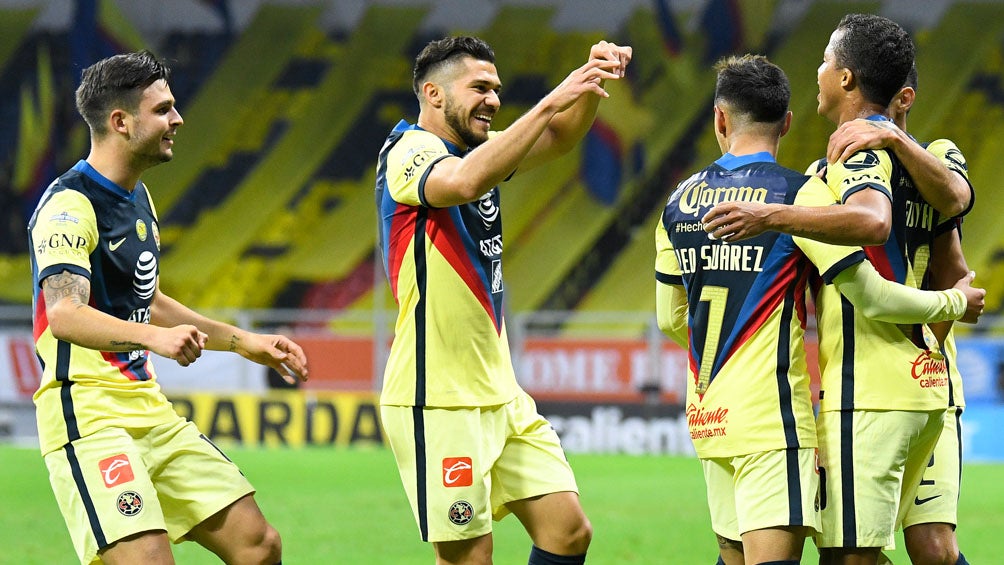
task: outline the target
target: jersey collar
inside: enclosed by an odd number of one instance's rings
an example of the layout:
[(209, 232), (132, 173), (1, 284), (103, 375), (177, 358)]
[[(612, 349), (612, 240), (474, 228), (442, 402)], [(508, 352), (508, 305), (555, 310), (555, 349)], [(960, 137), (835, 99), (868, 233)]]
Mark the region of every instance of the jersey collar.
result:
[[(405, 120), (401, 120), (394, 128), (394, 132), (403, 132), (411, 130), (432, 133), (425, 130), (416, 124), (411, 124)], [(469, 151), (463, 151), (455, 144), (441, 137), (437, 136), (445, 145), (450, 154), (462, 157)]]
[[(99, 172), (85, 160), (79, 160), (71, 169), (83, 174), (98, 184), (103, 188), (119, 197), (134, 202), (136, 190), (128, 191), (107, 178)], [(138, 188), (140, 183), (136, 183)]]
[(732, 170), (752, 163), (763, 162), (768, 162), (773, 163), (777, 161), (772, 154), (766, 151), (743, 155), (734, 155), (730, 153), (725, 153), (722, 157), (714, 162), (725, 169)]

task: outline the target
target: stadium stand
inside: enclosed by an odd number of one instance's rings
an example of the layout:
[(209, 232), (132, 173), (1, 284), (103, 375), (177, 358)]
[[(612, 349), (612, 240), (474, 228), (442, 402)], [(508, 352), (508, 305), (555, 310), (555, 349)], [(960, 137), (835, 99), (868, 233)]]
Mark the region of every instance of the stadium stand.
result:
[[(430, 30), (421, 26), (428, 7), (389, 3), (369, 4), (353, 29), (335, 34), (320, 28), (321, 4), (263, 4), (239, 33), (172, 32), (159, 46), (175, 67), (175, 90), (185, 122), (174, 164), (149, 170), (144, 179), (155, 191), (162, 223), (164, 289), (197, 308), (335, 307), (362, 311), (389, 299), (372, 295), (376, 267), (372, 194), (375, 156), (383, 138), (399, 118), (413, 119), (417, 109), (409, 80), (413, 56), (428, 40), (446, 33), (475, 33), (495, 45), (503, 84), (503, 108), (495, 123), (510, 123), (582, 61), (585, 48), (603, 36), (636, 47), (627, 82), (610, 84), (614, 96), (602, 105), (596, 127), (582, 148), (542, 168), (517, 176), (503, 187), (509, 312), (576, 309), (584, 314), (608, 310), (652, 311), (652, 230), (659, 210), (680, 177), (719, 154), (706, 118), (713, 88), (710, 61), (724, 50), (766, 52), (787, 71), (793, 86), (794, 125), (781, 147), (781, 163), (800, 170), (821, 154), (833, 126), (815, 113), (815, 72), (829, 32), (845, 12), (882, 12), (881, 1), (832, 2), (816, 0), (796, 20), (777, 27), (779, 3), (720, 3), (677, 24), (669, 14), (640, 5), (615, 33), (554, 28), (555, 6), (504, 2), (483, 29)], [(969, 157), (973, 182), (982, 195), (995, 181), (995, 165), (1004, 155), (1004, 143), (987, 131), (1004, 131), (1004, 91), (1001, 87), (1004, 4), (953, 2), (933, 27), (916, 31), (922, 92), (910, 126), (918, 138), (952, 137)], [(0, 90), (14, 96), (25, 82), (38, 89), (37, 50), (26, 45), (50, 44), (55, 68), (65, 59), (58, 36), (43, 38), (31, 28), (39, 10), (4, 8), (0, 24)], [(967, 249), (983, 283), (991, 288), (988, 306), (1000, 311), (1004, 279), (1003, 235), (991, 206), (977, 206), (966, 222)], [(5, 249), (0, 256), (0, 302), (26, 302), (26, 255)], [(86, 133), (78, 125), (57, 155), (68, 167), (86, 145)], [(14, 139), (8, 131), (0, 137), (0, 179), (10, 177)], [(5, 123), (16, 123), (24, 109), (8, 102), (0, 106)], [(72, 107), (65, 104), (58, 119), (73, 122)]]

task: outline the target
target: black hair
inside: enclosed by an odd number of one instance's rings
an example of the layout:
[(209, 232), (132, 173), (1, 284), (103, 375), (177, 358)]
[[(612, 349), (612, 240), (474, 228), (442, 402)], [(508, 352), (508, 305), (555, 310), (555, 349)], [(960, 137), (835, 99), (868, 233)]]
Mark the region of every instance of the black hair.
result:
[(782, 69), (761, 55), (746, 54), (742, 56), (727, 56), (717, 62), (714, 67), (717, 73), (715, 102), (722, 101), (737, 112), (746, 115), (754, 122), (777, 123), (784, 119), (788, 111), (791, 94), (789, 81)]
[(887, 18), (868, 14), (847, 14), (840, 22), (836, 30), (844, 33), (833, 47), (837, 66), (852, 71), (866, 100), (886, 108), (905, 83), (914, 64), (915, 46), (912, 39), (902, 26)]
[(83, 70), (81, 82), (75, 93), (76, 106), (78, 111), (93, 132), (100, 135), (107, 133), (105, 120), (109, 112), (116, 108), (121, 108), (133, 113), (137, 110), (143, 89), (159, 80), (167, 80), (170, 75), (170, 68), (150, 52), (144, 51), (116, 55), (99, 61)]
[(416, 59), (413, 71), (413, 91), (419, 96), (422, 83), (429, 74), (446, 64), (459, 57), (470, 56), (477, 60), (495, 64), (495, 54), (491, 47), (484, 41), (478, 38), (469, 36), (454, 36), (432, 41), (425, 46), (419, 54)]

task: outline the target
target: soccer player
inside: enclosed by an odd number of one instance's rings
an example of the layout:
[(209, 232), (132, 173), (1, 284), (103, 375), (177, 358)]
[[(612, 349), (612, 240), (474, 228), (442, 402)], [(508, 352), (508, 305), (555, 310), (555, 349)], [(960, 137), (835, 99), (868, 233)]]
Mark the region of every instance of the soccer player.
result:
[(835, 200), (822, 180), (780, 167), (775, 160), (779, 142), (790, 124), (789, 87), (784, 73), (763, 56), (728, 57), (717, 64), (714, 129), (724, 157), (680, 184), (669, 200), (656, 233), (657, 318), (661, 329), (690, 352), (687, 404), (688, 427), (705, 474), (713, 529), (718, 537), (721, 559), (725, 564), (758, 563), (794, 564), (800, 560), (805, 536), (819, 531), (818, 477), (815, 468), (816, 435), (803, 342), (806, 288), (817, 267), (824, 281), (873, 319), (865, 322), (898, 331), (893, 323), (955, 319), (982, 302), (983, 290), (969, 288), (967, 275), (950, 294), (923, 292), (882, 279), (858, 248), (834, 246), (770, 231), (737, 246), (707, 237), (699, 218), (720, 200), (795, 203), (806, 206), (827, 206)]
[[(897, 336), (862, 326), (860, 314), (825, 287), (819, 295), (820, 358), (823, 381), (818, 425), (824, 489), (823, 532), (815, 538), (824, 562), (876, 562), (880, 548), (891, 542), (900, 501), (912, 500), (940, 431), (948, 404), (948, 371), (934, 336), (926, 326), (911, 326)], [(915, 183), (892, 151), (865, 149), (842, 161), (828, 163), (826, 181), (845, 206), (833, 206), (821, 211), (779, 206), (719, 209), (704, 217), (706, 230), (734, 242), (766, 227), (817, 239), (845, 243), (883, 243), (866, 251), (885, 277), (923, 289), (940, 217), (921, 191), (943, 190), (929, 198), (955, 213), (968, 207), (971, 194), (967, 186), (957, 191), (949, 184)], [(819, 113), (840, 125), (860, 117), (889, 122), (888, 107), (913, 68), (914, 45), (902, 27), (880, 16), (853, 14), (845, 17), (831, 36), (818, 72)], [(931, 166), (931, 158), (918, 146), (912, 172)], [(934, 175), (949, 176), (937, 159), (933, 159)], [(883, 437), (887, 449), (873, 449), (877, 437)], [(917, 173), (918, 178), (931, 178), (931, 173)]]
[(491, 563), (493, 520), (515, 513), (533, 540), (529, 564), (582, 563), (593, 532), (579, 501), (575, 479), (553, 429), (537, 412), (533, 401), (517, 384), (511, 361), (503, 312), (502, 239), (498, 183), (570, 150), (591, 126), (599, 100), (607, 95), (603, 81), (621, 78), (631, 57), (631, 48), (602, 41), (591, 47), (588, 60), (503, 132), (490, 129), (500, 105), (500, 81), (491, 47), (476, 37), (449, 37), (426, 44), (414, 63), (413, 87), (420, 104), (417, 124), (401, 121), (390, 134), (378, 158), (376, 193), (384, 265), (399, 311), (381, 396), (382, 422), (423, 540), (433, 544), (438, 563)]
[[(961, 417), (965, 406), (961, 376), (956, 361), (956, 350), (953, 332), (950, 327), (944, 329), (942, 342), (949, 373), (949, 409), (942, 432), (915, 497), (901, 502), (907, 507), (902, 521), (905, 545), (913, 563), (920, 565), (936, 564), (961, 565), (968, 563), (959, 549), (955, 530), (958, 518), (958, 499), (961, 485), (962, 455)], [(964, 199), (968, 193), (970, 205), (961, 211), (964, 215), (970, 209), (974, 200), (964, 156), (954, 143), (944, 138), (927, 144), (918, 144), (907, 132), (906, 119), (916, 97), (917, 75), (915, 67), (910, 73), (907, 83), (894, 99), (888, 111), (894, 123), (865, 120), (853, 120), (844, 124), (831, 137), (827, 157), (839, 162), (860, 149), (891, 149), (905, 166), (917, 184), (931, 183), (936, 187), (949, 187), (943, 190), (935, 189), (924, 193), (942, 194), (949, 190)], [(957, 278), (969, 270), (962, 252), (960, 235), (961, 217), (941, 223), (931, 251), (932, 261), (929, 276), (930, 288), (945, 288), (953, 276)], [(924, 176), (925, 167), (915, 165), (917, 159), (936, 158), (942, 165), (932, 179)], [(926, 149), (927, 155), (916, 156), (917, 148)]]
[(170, 541), (194, 540), (228, 563), (272, 564), (281, 562), (281, 539), (265, 519), (253, 497), (254, 489), (236, 466), (193, 425), (176, 413), (159, 388), (149, 356), (150, 351), (187, 366), (198, 359), (203, 349), (228, 350), (275, 369), (289, 381), (307, 377), (306, 359), (301, 348), (284, 336), (255, 334), (202, 316), (161, 292), (158, 284), (160, 245), (158, 222), (149, 192), (140, 177), (144, 170), (172, 159), (175, 134), (183, 123), (168, 83), (169, 69), (148, 51), (112, 56), (85, 69), (76, 96), (76, 107), (90, 128), (90, 154), (53, 182), (43, 194), (28, 227), (34, 288), (34, 338), (44, 374), (35, 396), (40, 445), (54, 493), (81, 562), (173, 564)]

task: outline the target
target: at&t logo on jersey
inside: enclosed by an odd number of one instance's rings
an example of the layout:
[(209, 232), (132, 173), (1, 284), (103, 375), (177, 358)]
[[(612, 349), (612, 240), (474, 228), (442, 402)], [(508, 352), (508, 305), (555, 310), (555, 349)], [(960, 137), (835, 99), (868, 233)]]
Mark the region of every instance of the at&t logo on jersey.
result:
[(443, 487), (464, 487), (471, 486), (473, 482), (472, 459), (469, 457), (450, 457), (442, 459)]
[(480, 198), (477, 205), (478, 213), (481, 218), (485, 228), (490, 229), (499, 216), (499, 209), (495, 204), (493, 199), (496, 189), (493, 189)]
[(143, 299), (148, 299), (152, 298), (156, 289), (157, 269), (157, 260), (153, 253), (149, 251), (144, 251), (138, 258), (134, 273), (135, 279), (133, 283), (134, 289), (139, 297)]
[(108, 488), (134, 480), (134, 474), (129, 460), (126, 454), (119, 454), (100, 461), (98, 465), (105, 485)]

